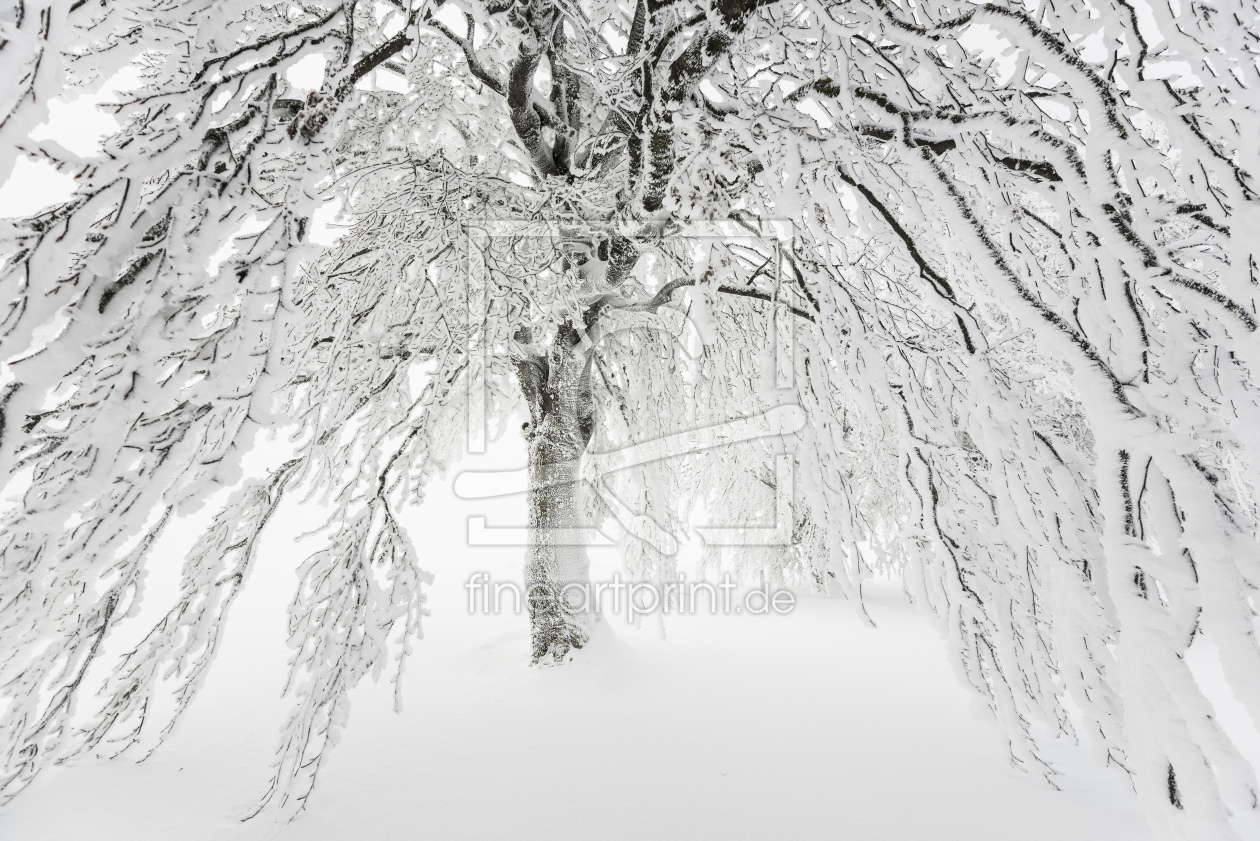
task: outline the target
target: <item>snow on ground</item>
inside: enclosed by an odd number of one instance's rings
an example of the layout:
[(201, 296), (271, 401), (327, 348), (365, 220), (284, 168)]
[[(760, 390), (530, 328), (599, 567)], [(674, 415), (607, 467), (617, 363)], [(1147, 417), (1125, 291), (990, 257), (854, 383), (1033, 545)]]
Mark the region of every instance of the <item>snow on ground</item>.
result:
[[(316, 524), (310, 509), (291, 500), (266, 536), (259, 568), (237, 606), (219, 661), (180, 730), (144, 763), (92, 760), (50, 771), (0, 813), (0, 839), (7, 841), (114, 841), (457, 839), (852, 839), (863, 841), (1140, 841), (1151, 838), (1123, 774), (1089, 766), (1083, 755), (1064, 749), (1058, 765), (1068, 772), (1055, 791), (1039, 776), (1010, 768), (996, 726), (977, 715), (944, 655), (944, 643), (890, 583), (873, 588), (868, 608), (879, 628), (863, 626), (850, 603), (805, 597), (788, 616), (689, 616), (641, 624), (610, 621), (572, 667), (550, 671), (526, 668), (527, 624), (523, 614), (469, 615), (465, 583), (473, 570), (518, 580), (523, 549), (467, 547), (466, 516), (485, 513), (491, 526), (524, 523), (523, 497), (475, 503), (454, 499), (449, 475), (408, 522), (427, 568), (436, 573), (425, 637), (407, 666), (402, 714), (393, 713), (388, 683), (359, 687), (344, 736), (329, 757), (307, 811), (289, 824), (268, 815), (240, 822), (264, 787), (285, 706), (279, 699), (285, 655), (283, 610), (292, 591), (293, 567), (310, 549), (293, 535)], [(178, 567), (179, 540), (192, 541), (191, 529), (158, 547)], [(595, 578), (612, 575), (610, 552), (596, 558)]]

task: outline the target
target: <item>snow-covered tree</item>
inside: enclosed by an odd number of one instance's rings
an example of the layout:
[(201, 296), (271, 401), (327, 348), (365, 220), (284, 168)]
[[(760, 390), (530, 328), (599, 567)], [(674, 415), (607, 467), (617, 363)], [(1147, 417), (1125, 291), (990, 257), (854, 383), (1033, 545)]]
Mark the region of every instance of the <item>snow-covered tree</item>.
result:
[[(293, 705), (268, 799), (304, 801), (357, 680), (404, 656), (420, 628), (427, 577), (397, 517), (482, 418), (500, 435), (509, 419), (527, 417), (531, 543), (526, 555), (534, 663), (558, 663), (585, 643), (598, 616), (565, 601), (560, 587), (587, 579), (586, 555), (554, 532), (621, 518), (626, 562), (635, 575), (665, 582), (679, 573), (670, 540), (707, 509), (737, 522), (761, 522), (790, 475), (793, 537), (789, 546), (708, 547), (704, 561), (855, 599), (873, 571), (893, 571), (947, 635), (962, 677), (994, 711), (1016, 764), (1051, 776), (1033, 733), (1080, 738), (1131, 778), (1162, 838), (1234, 838), (1229, 819), (1255, 814), (1258, 782), (1190, 673), (1185, 654), (1203, 632), (1215, 642), (1232, 690), (1260, 722), (1260, 652), (1252, 625), (1260, 575), (1255, 485), (1260, 409), (1256, 393), (1260, 15), (1254, 3), (715, 0), (279, 3), (21, 2), (0, 16), (0, 68), (17, 81), (0, 104), (1, 176), (19, 154), (40, 157), (79, 179), (74, 199), (5, 229), (1, 458), (12, 498), (0, 544), (3, 793), (13, 794), (49, 763), (170, 730), (148, 714), (157, 691), (176, 692), (176, 717), (195, 696), (265, 524), (288, 488), (315, 489), (333, 503), (325, 547), (304, 562), (291, 612)], [(109, 632), (138, 609), (149, 547), (165, 527), (208, 501), (219, 511), (184, 563), (178, 600), (95, 695), (81, 681)], [(119, 130), (91, 160), (27, 137), (55, 96), (99, 87), (128, 66), (142, 82), (118, 97)], [(598, 475), (582, 467), (631, 447), (788, 406), (803, 410), (804, 428)], [(240, 462), (262, 430), (287, 432), (293, 451), (258, 476)], [(331, 247), (308, 241), (320, 203), (333, 202), (349, 227)], [(294, 89), (294, 67), (324, 60), (319, 89)]]

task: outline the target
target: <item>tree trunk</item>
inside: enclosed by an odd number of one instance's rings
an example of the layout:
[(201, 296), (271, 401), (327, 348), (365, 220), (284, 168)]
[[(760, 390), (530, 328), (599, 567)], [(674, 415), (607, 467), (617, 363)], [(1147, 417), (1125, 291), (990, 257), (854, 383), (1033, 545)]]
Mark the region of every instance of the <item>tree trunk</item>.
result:
[(532, 660), (535, 664), (556, 664), (567, 659), (572, 650), (585, 645), (598, 615), (590, 595), (589, 562), (580, 534), (584, 524), (579, 461), (592, 433), (592, 405), (588, 356), (579, 343), (579, 335), (570, 325), (561, 326), (546, 355), (530, 356), (518, 362), (518, 377), (532, 417), (525, 428), (529, 462), (529, 542), (525, 565), (526, 600), (531, 622)]

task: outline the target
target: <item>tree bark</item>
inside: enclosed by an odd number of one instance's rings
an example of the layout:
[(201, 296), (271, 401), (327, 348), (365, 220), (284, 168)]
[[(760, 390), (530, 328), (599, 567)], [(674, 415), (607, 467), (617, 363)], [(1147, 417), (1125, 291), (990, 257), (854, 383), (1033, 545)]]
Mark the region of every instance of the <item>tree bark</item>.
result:
[[(579, 333), (567, 323), (559, 329), (546, 354), (531, 355), (517, 362), (518, 378), (532, 417), (525, 428), (529, 464), (528, 519), (530, 537), (525, 564), (526, 601), (531, 623), (532, 663), (555, 664), (566, 661), (573, 650), (584, 646), (598, 617), (590, 592), (589, 560), (579, 535), (584, 526), (579, 462), (592, 434), (592, 402), (588, 354), (581, 346)], [(522, 335), (523, 344), (529, 344), (529, 335)]]

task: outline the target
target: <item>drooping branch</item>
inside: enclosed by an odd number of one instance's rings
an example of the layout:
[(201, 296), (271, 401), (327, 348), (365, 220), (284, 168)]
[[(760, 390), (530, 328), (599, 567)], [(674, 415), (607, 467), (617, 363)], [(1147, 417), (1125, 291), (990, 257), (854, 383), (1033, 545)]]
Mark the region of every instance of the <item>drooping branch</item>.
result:
[(464, 37), (458, 36), (428, 11), (423, 23), (442, 33), (446, 38), (459, 46), (463, 51), (469, 71), (479, 80), (498, 95), (505, 96), (506, 92), (503, 82), (488, 70), (484, 66), (478, 58), (474, 47), (475, 29), (476, 24), (472, 13), (465, 12), (467, 32)]
[[(672, 298), (673, 293), (679, 289), (696, 286), (698, 282), (693, 278), (678, 278), (667, 283), (648, 301), (632, 303), (609, 302), (604, 305), (630, 311), (655, 312)], [(784, 307), (796, 317), (812, 322), (816, 322), (817, 309), (812, 313), (782, 300), (772, 293), (748, 287), (739, 287), (723, 284), (714, 287), (718, 293), (764, 301)]]

